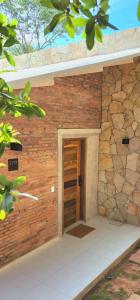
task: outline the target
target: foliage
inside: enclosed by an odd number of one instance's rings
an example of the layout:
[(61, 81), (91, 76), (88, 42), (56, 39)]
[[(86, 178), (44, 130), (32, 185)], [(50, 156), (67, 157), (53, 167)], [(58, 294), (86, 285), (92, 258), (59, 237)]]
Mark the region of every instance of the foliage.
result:
[(16, 34), (15, 29), (17, 25), (17, 21), (15, 20), (10, 21), (12, 22), (8, 22), (8, 20), (6, 16), (1, 13), (0, 14), (0, 56), (4, 54), (6, 57), (8, 61), (11, 65), (15, 66), (15, 62), (10, 52), (7, 51), (7, 49), (13, 45), (18, 43), (18, 40), (16, 38)]
[(109, 8), (109, 0), (80, 0), (82, 1), (76, 0), (71, 1), (69, 0), (60, 0), (58, 1), (54, 0), (48, 1), (50, 0), (40, 0), (41, 4), (47, 9), (49, 8), (57, 10), (58, 12), (53, 18), (49, 25), (45, 29), (44, 33), (46, 35), (54, 30), (59, 23), (64, 22), (66, 31), (71, 38), (75, 37), (75, 32), (78, 27), (83, 28), (82, 36), (86, 38), (87, 47), (90, 51), (93, 47), (96, 39), (98, 42), (102, 42), (102, 30), (108, 27), (113, 28), (111, 29), (117, 30), (117, 28), (109, 22), (109, 16), (107, 12)]
[(10, 143), (20, 143), (20, 142), (16, 137), (19, 133), (15, 130), (13, 128), (9, 123), (0, 123), (0, 155), (1, 157), (4, 152), (5, 148), (10, 148)]
[(109, 291), (105, 288), (100, 288), (88, 297), (88, 300), (125, 300), (127, 296), (127, 292), (122, 288), (117, 291), (113, 292)]
[(39, 107), (35, 104), (30, 101), (29, 95), (31, 88), (30, 84), (31, 83), (27, 82), (24, 90), (22, 91), (17, 95), (14, 94), (13, 88), (9, 85), (1, 78), (0, 81), (0, 115), (2, 118), (5, 114), (6, 113), (10, 113), (8, 114), (15, 117), (19, 117), (23, 115), (23, 114), (28, 117), (35, 115), (39, 117), (43, 117), (46, 115), (45, 114), (44, 110)]
[[(8, 84), (7, 84), (3, 78), (0, 78), (0, 116), (1, 120), (7, 114), (14, 117), (20, 117), (23, 115), (27, 117), (36, 116), (41, 118), (45, 116), (45, 111), (30, 101), (29, 95), (31, 90), (31, 87), (29, 82), (26, 83), (25, 89), (16, 95), (12, 87)], [(29, 197), (35, 199), (37, 199), (32, 196), (25, 193), (19, 193), (18, 188), (25, 182), (26, 178), (25, 176), (20, 176), (13, 180), (8, 180), (6, 176), (0, 174), (0, 220), (4, 220), (7, 214), (10, 214), (13, 210), (14, 203), (18, 201), (18, 197), (21, 196)], [(0, 56), (5, 55), (6, 58), (11, 65), (15, 66), (15, 62), (11, 52), (6, 50), (14, 45), (19, 43), (19, 42), (16, 36), (17, 20), (13, 20), (9, 22), (7, 17), (4, 14), (0, 13)], [(0, 156), (2, 156), (4, 152), (5, 148), (9, 148), (11, 142), (21, 143), (17, 138), (18, 132), (8, 123), (0, 122)], [(4, 167), (4, 164), (0, 163), (0, 167)], [(4, 1), (0, 0), (0, 4)]]
[(25, 182), (26, 178), (27, 177), (22, 176), (18, 177), (12, 181), (8, 180), (4, 175), (0, 175), (0, 212), (2, 215), (2, 219), (4, 219), (4, 215), (6, 218), (6, 211), (9, 215), (9, 213), (13, 212), (13, 206), (14, 202), (17, 202), (17, 198), (18, 192), (19, 191), (13, 190), (19, 188), (21, 184), (22, 185)]
[(51, 33), (45, 37), (43, 33), (45, 25), (50, 23), (52, 17), (56, 11), (49, 10), (45, 8), (41, 5), (39, 0), (15, 0), (17, 1), (9, 0), (5, 0), (2, 6), (3, 11), (10, 17), (18, 20), (17, 31), (17, 36), (20, 44), (12, 46), (12, 52), (17, 55), (19, 54), (32, 52), (36, 50), (39, 50), (51, 45), (56, 39), (63, 36), (64, 29), (61, 25)]
[[(77, 28), (82, 28), (82, 37), (85, 37), (86, 39), (87, 48), (90, 50), (93, 48), (95, 41), (102, 42), (103, 30), (109, 27), (115, 30), (119, 29), (109, 22), (109, 16), (108, 12), (109, 8), (109, 0), (57, 0), (40, 0), (40, 3), (47, 9), (53, 9), (57, 10), (57, 12), (52, 19), (50, 23), (46, 27), (44, 33), (46, 35), (54, 31), (58, 24), (62, 22), (65, 24), (65, 29), (70, 38), (74, 38)], [(140, 0), (138, 2), (138, 9), (137, 14), (139, 22), (140, 20)]]
[(94, 293), (90, 296), (89, 296), (88, 300), (111, 300), (111, 297), (106, 289), (99, 289), (98, 291), (92, 292)]
[(140, 0), (138, 2), (138, 4), (137, 15), (139, 22), (140, 20)]

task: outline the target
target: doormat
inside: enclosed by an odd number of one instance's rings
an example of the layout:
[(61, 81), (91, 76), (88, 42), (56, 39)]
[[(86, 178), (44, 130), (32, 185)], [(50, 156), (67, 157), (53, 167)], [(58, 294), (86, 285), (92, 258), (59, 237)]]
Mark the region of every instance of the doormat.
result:
[(82, 224), (81, 224), (77, 226), (67, 232), (67, 234), (69, 234), (78, 238), (82, 238), (91, 232), (95, 230), (95, 228)]

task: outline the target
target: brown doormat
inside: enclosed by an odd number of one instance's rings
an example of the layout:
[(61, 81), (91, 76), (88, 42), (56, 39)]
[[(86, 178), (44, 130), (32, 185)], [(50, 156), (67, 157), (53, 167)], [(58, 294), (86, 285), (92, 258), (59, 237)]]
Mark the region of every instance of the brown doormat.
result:
[(82, 238), (91, 232), (95, 230), (95, 228), (82, 224), (81, 224), (77, 226), (67, 232), (67, 234), (69, 234), (78, 238)]

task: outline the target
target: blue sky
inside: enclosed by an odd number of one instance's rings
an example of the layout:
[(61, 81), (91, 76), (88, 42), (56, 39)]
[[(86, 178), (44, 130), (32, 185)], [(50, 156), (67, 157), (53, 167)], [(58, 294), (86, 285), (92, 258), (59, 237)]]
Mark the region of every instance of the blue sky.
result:
[[(109, 10), (110, 16), (110, 22), (117, 26), (120, 30), (122, 30), (135, 27), (140, 26), (140, 22), (138, 22), (137, 17), (137, 8), (138, 0), (110, 0), (110, 12)], [(110, 33), (109, 29), (108, 31), (107, 29), (107, 33)]]
[[(119, 30), (123, 30), (140, 26), (140, 22), (138, 22), (137, 17), (137, 8), (138, 0), (110, 0), (110, 8), (109, 12), (110, 18), (110, 23), (111, 23), (119, 28)], [(53, 47), (56, 46), (64, 45), (71, 42), (75, 42), (79, 40), (81, 38), (76, 36), (75, 39), (60, 39), (53, 44)], [(114, 32), (114, 31), (110, 29), (106, 29), (104, 32), (104, 34), (110, 34)]]

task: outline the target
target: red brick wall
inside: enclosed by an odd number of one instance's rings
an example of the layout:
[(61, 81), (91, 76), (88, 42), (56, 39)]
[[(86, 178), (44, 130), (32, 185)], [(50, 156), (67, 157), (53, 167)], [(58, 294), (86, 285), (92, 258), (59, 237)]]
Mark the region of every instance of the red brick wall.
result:
[[(7, 162), (7, 158), (14, 158), (18, 157), (19, 161), (19, 171), (7, 172), (10, 178), (20, 175), (27, 175), (27, 181), (24, 187), (22, 187), (22, 191), (26, 191), (39, 197), (39, 201), (35, 202), (28, 199), (21, 201), (21, 203), (16, 205), (15, 212), (4, 222), (0, 222), (0, 266), (1, 266), (35, 248), (49, 240), (57, 235), (57, 128), (100, 128), (101, 116), (101, 96), (102, 74), (98, 73), (64, 78), (59, 78), (55, 80), (55, 85), (50, 87), (32, 88), (31, 99), (48, 111), (47, 117), (41, 120), (36, 118), (28, 119), (23, 118), (19, 119), (10, 118), (9, 120), (21, 133), (21, 139), (23, 143), (23, 152), (6, 151), (3, 161)], [(55, 193), (50, 192), (51, 184), (55, 185)]]

